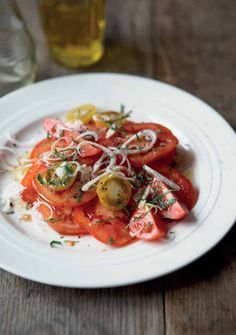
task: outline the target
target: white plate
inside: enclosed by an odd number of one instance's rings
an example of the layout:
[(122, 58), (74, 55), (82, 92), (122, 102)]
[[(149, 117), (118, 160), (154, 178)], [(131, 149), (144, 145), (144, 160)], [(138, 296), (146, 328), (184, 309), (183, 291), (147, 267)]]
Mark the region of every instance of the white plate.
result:
[[(168, 126), (180, 140), (181, 146), (184, 147), (193, 161), (193, 170), (194, 182), (199, 191), (199, 198), (196, 206), (190, 215), (182, 222), (172, 228), (176, 238), (152, 243), (139, 241), (126, 247), (115, 249), (101, 244), (91, 237), (81, 238), (75, 248), (50, 248), (49, 243), (52, 239), (58, 239), (58, 235), (48, 229), (43, 230), (36, 224), (19, 222), (19, 216), (1, 215), (0, 236), (0, 266), (4, 269), (20, 276), (36, 281), (59, 286), (88, 288), (110, 287), (138, 282), (162, 276), (189, 264), (208, 251), (221, 240), (233, 225), (235, 218), (235, 196), (236, 182), (232, 172), (236, 170), (236, 140), (234, 132), (221, 116), (205, 103), (179, 89), (157, 81), (127, 75), (109, 74), (88, 74), (70, 76), (43, 81), (11, 93), (0, 100), (1, 121), (0, 126), (0, 145), (6, 144), (6, 132), (15, 133), (22, 139), (38, 138), (42, 120), (45, 116), (63, 113), (72, 107), (85, 103), (90, 103), (105, 109), (119, 109), (121, 103), (133, 111), (133, 120), (158, 122)], [(2, 189), (5, 182), (9, 182), (3, 175), (0, 179)]]

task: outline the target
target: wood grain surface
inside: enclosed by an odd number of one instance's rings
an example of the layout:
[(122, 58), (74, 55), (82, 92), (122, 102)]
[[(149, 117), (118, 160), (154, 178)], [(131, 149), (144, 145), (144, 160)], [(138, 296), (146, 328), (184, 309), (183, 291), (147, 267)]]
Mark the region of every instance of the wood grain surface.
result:
[[(57, 288), (35, 283), (22, 279), (4, 271), (0, 270), (0, 335), (59, 335), (124, 335), (180, 335), (217, 334), (232, 335), (236, 334), (236, 266), (235, 227), (220, 244), (202, 258), (184, 269), (163, 278), (137, 285), (114, 289), (86, 290)], [(108, 5), (108, 22), (106, 44), (106, 53), (101, 61), (85, 72), (121, 72), (156, 78), (183, 88), (205, 100), (214, 107), (236, 128), (236, 21), (236, 0), (109, 0)], [(37, 13), (36, 0), (18, 0), (19, 6), (36, 43), (38, 64), (38, 80), (83, 71), (70, 71), (56, 64), (49, 58)]]

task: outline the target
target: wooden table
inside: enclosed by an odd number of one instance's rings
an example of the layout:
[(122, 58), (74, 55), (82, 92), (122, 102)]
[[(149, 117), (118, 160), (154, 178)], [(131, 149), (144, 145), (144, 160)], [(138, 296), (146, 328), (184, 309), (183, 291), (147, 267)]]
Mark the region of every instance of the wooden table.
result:
[[(137, 285), (112, 289), (86, 290), (57, 288), (30, 282), (1, 270), (0, 297), (0, 334), (26, 335), (75, 335), (109, 335), (118, 334), (142, 335), (225, 334), (236, 334), (236, 268), (235, 227), (223, 241), (209, 253), (193, 264), (175, 273), (163, 278)], [(235, 112), (236, 100), (236, 24), (235, 20), (236, 0), (109, 0), (108, 14), (107, 45), (106, 53), (101, 62), (88, 70), (90, 72), (100, 71), (130, 73), (159, 79), (187, 90), (205, 100), (214, 107), (236, 128), (236, 116)], [(34, 0), (18, 0), (20, 6), (36, 42), (38, 61), (38, 80), (73, 73), (53, 63), (47, 55), (43, 35), (40, 29)]]

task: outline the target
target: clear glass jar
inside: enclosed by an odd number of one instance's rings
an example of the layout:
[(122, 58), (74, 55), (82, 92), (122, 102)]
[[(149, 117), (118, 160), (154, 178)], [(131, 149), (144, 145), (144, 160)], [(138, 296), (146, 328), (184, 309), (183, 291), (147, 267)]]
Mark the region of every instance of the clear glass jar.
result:
[(34, 44), (27, 30), (16, 4), (13, 0), (0, 0), (0, 96), (18, 88), (33, 82), (35, 78), (36, 68)]
[(40, 13), (42, 22), (48, 45), (51, 56), (59, 63), (69, 68), (87, 67), (95, 63), (100, 60), (104, 52), (104, 37), (106, 22), (105, 16), (106, 12), (106, 0), (38, 0)]

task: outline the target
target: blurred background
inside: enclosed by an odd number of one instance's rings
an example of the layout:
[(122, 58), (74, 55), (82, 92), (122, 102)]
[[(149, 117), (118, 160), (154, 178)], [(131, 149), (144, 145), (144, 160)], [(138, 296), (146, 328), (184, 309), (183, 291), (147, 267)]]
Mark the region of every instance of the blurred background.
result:
[[(69, 69), (58, 64), (49, 53), (46, 41), (45, 30), (49, 32), (50, 20), (56, 20), (58, 13), (54, 8), (63, 3), (72, 4), (77, 1), (65, 0), (17, 0), (16, 2), (35, 44), (37, 69), (36, 74), (36, 80), (74, 73), (89, 72), (117, 72), (133, 74), (154, 78), (179, 86), (199, 96), (223, 112), (225, 116), (235, 128), (235, 122), (229, 112), (235, 103), (235, 94), (232, 88), (235, 84), (236, 51), (235, 44), (236, 29), (235, 20), (236, 4), (234, 0), (173, 0), (95, 0), (100, 6), (100, 17), (106, 12), (105, 54), (101, 49), (95, 57), (98, 62), (91, 66), (74, 69)], [(81, 9), (77, 14), (78, 30), (78, 36), (84, 35), (83, 28), (95, 23), (83, 22), (83, 15)], [(50, 25), (59, 26), (62, 37), (68, 29), (68, 24), (63, 23), (63, 10), (60, 19)], [(94, 6), (94, 1), (79, 0), (76, 2), (85, 3)], [(70, 27), (73, 31), (77, 28), (74, 22)], [(75, 15), (71, 13), (71, 22), (76, 20)], [(91, 20), (96, 21), (96, 14), (90, 16)], [(44, 21), (44, 33), (41, 27)], [(56, 13), (50, 17), (48, 13)]]

